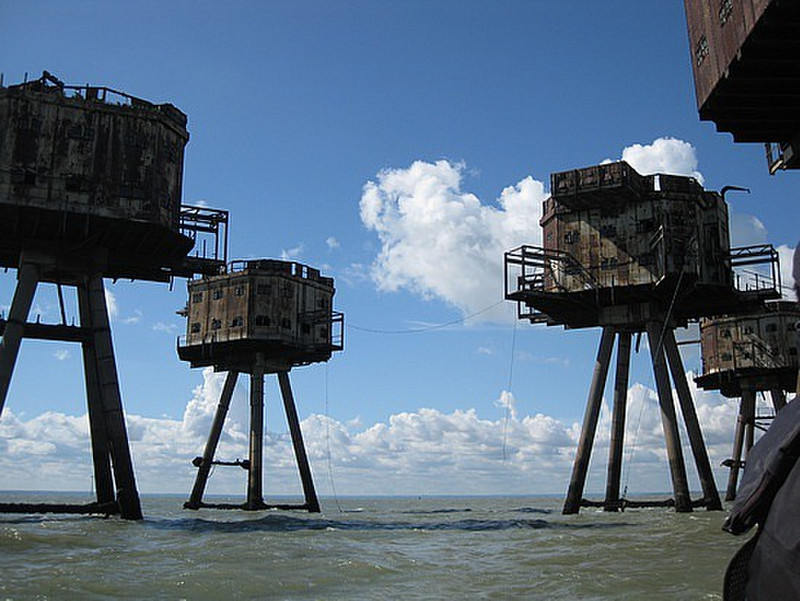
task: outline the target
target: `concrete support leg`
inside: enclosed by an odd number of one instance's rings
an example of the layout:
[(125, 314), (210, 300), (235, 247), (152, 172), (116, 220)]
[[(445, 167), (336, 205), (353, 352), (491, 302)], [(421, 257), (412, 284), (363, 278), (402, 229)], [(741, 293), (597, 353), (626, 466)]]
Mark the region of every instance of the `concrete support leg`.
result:
[(739, 470), (741, 466), (742, 452), (744, 444), (744, 440), (746, 420), (746, 411), (744, 405), (744, 398), (741, 398), (739, 406), (739, 412), (737, 419), (734, 435), (734, 440), (730, 471), (726, 491), (725, 501), (731, 501), (735, 500), (738, 483)]
[(98, 276), (91, 276), (84, 281), (92, 330), (91, 340), (94, 351), (97, 379), (97, 388), (100, 392), (108, 442), (121, 517), (125, 519), (143, 519), (133, 468), (121, 399), (112, 341), (105, 293), (102, 278)]
[(721, 510), (722, 506), (703, 438), (701, 429), (685, 373), (679, 350), (676, 343), (673, 330), (669, 328), (665, 331), (663, 344), (682, 412), (702, 489), (707, 510)]
[(307, 508), (309, 512), (320, 512), (320, 507), (315, 490), (312, 476), (303, 440), (288, 372), (278, 372), (278, 379), (296, 458), (301, 479)]
[(743, 389), (742, 393), (742, 404), (745, 414), (745, 428), (744, 455), (745, 465), (750, 451), (754, 443), (755, 420), (756, 402), (756, 390)]
[(19, 350), (21, 341), (39, 279), (39, 269), (37, 265), (23, 261), (20, 265), (18, 272), (18, 280), (4, 333), (0, 342), (0, 416), (2, 413)]
[(222, 432), (225, 419), (227, 415), (232, 397), (238, 377), (238, 372), (231, 370), (227, 375), (213, 421), (209, 436), (205, 446), (201, 462), (189, 500), (184, 504), (184, 508), (191, 509), (198, 509), (201, 505), (203, 496), (216, 451)]
[(782, 390), (778, 388), (770, 390), (770, 393), (774, 409), (776, 413), (785, 407), (786, 403), (786, 393)]
[(647, 326), (648, 339), (652, 357), (652, 361), (659, 402), (673, 488), (675, 500), (675, 507), (677, 512), (692, 512), (692, 507), (683, 455), (680, 440), (677, 420), (668, 371), (665, 360), (662, 337), (663, 324), (659, 322), (649, 322)]
[(617, 361), (616, 367), (612, 418), (606, 493), (604, 511), (618, 511), (620, 507), (620, 485), (626, 412), (631, 344), (631, 332), (620, 332), (618, 336)]
[[(98, 502), (103, 503), (115, 502), (115, 495), (111, 464), (110, 447), (107, 434), (108, 429), (103, 408), (102, 394), (99, 385), (97, 369), (97, 361), (92, 340), (82, 342), (82, 352), (84, 368), (85, 384), (92, 452), (95, 488)], [(89, 307), (88, 292), (85, 287), (78, 287), (78, 302), (81, 327), (92, 330), (91, 314)]]
[(263, 369), (256, 367), (251, 375), (250, 388), (250, 426), (249, 457), (250, 465), (248, 473), (248, 481), (246, 509), (255, 510), (263, 508), (263, 490), (262, 486), (263, 470), (263, 443), (264, 421), (264, 374)]
[(563, 514), (573, 514), (578, 513), (580, 508), (601, 405), (614, 340), (615, 332), (610, 328), (604, 328), (601, 338), (585, 413), (580, 440), (575, 459), (568, 491), (563, 510)]

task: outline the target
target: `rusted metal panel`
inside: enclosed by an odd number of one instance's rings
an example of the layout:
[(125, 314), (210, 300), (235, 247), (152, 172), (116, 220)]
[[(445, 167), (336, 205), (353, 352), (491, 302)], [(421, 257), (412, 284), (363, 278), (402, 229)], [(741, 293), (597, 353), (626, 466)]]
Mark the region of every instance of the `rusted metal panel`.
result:
[(146, 221), (177, 230), (181, 196), (184, 147), (188, 140), (185, 115), (171, 105), (155, 105), (123, 95), (114, 96), (123, 103), (114, 103), (108, 90), (88, 87), (68, 90), (63, 86), (34, 82), (0, 89), (0, 130), (4, 131), (0, 153), (0, 203), (95, 215), (115, 219)]
[(763, 311), (743, 316), (726, 316), (701, 320), (701, 350), (703, 362), (703, 372), (697, 381), (700, 385), (714, 389), (719, 388), (724, 381), (744, 378), (755, 379), (775, 375), (779, 381), (786, 378), (788, 387), (793, 388), (798, 366), (796, 325), (800, 319), (800, 310), (795, 303), (782, 301), (767, 303)]
[(293, 262), (262, 260), (235, 263), (227, 273), (193, 280), (188, 283), (187, 332), (179, 347), (181, 356), (197, 365), (204, 364), (222, 365), (259, 352), (273, 358), (285, 357), (292, 365), (327, 360), (335, 350), (341, 350), (341, 315), (333, 310), (334, 285), (332, 279), (321, 275), (318, 270)]
[(783, 0), (685, 0), (689, 38), (698, 109), (702, 119), (715, 121), (718, 130), (731, 132), (737, 142), (779, 142), (787, 151), (780, 164), (771, 168), (797, 168), (800, 164), (794, 152), (800, 131), (800, 40), (797, 35), (797, 27), (800, 20), (800, 6), (795, 2)]

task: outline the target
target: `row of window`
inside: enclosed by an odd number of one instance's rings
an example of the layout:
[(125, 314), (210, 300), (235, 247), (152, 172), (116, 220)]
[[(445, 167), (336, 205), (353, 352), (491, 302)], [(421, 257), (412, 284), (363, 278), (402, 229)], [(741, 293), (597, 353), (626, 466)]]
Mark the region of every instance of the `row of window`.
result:
[[(255, 316), (255, 325), (268, 327), (272, 325), (272, 321), (268, 316), (260, 315)], [(236, 316), (231, 321), (228, 327), (232, 328), (244, 326), (244, 321), (242, 316)], [(195, 334), (201, 332), (202, 327), (200, 322), (193, 322), (190, 327), (190, 333)], [(281, 328), (286, 329), (292, 329), (292, 323), (289, 318), (282, 318), (280, 324)], [(212, 319), (211, 324), (211, 330), (218, 330), (222, 328), (222, 320), (216, 319)], [(301, 333), (306, 334), (311, 334), (311, 324), (303, 323), (301, 326)], [(328, 331), (326, 327), (320, 327), (319, 332), (320, 336), (327, 339)]]
[[(270, 294), (272, 286), (264, 284), (258, 284), (256, 289), (257, 295)], [(225, 288), (216, 288), (212, 290), (212, 300), (219, 300), (223, 298), (225, 293)], [(328, 309), (329, 301), (327, 298), (319, 298), (317, 301), (318, 308)], [(192, 294), (192, 303), (200, 303), (203, 299), (203, 292), (196, 292)], [(238, 286), (234, 288), (234, 296), (240, 297), (245, 294), (245, 286)], [(283, 288), (283, 296), (290, 299), (293, 295), (293, 289), (289, 288)]]
[[(773, 322), (765, 325), (764, 328), (765, 333), (774, 333), (778, 331), (778, 323)], [(741, 335), (749, 335), (754, 333), (754, 326), (749, 325), (741, 327)], [(731, 338), (732, 334), (730, 329), (727, 328), (720, 331), (720, 338)], [(793, 331), (797, 328), (794, 322), (788, 322), (786, 326), (786, 331)]]

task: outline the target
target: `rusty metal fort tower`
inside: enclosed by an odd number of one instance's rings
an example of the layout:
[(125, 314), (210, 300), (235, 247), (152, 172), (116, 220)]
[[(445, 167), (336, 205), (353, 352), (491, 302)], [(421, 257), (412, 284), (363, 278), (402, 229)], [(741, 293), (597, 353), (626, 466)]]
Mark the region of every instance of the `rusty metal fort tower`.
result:
[[(693, 178), (668, 175), (641, 176), (624, 161), (552, 174), (550, 199), (545, 200), (542, 221), (543, 247), (523, 246), (505, 253), (505, 298), (517, 301), (519, 317), (530, 321), (573, 328), (602, 327), (602, 334), (580, 439), (563, 512), (576, 514), (582, 506), (599, 505), (612, 512), (622, 507), (660, 503), (636, 503), (619, 498), (630, 354), (633, 334), (646, 333), (651, 356), (674, 495), (671, 501), (678, 512), (690, 512), (694, 506), (721, 509), (719, 498), (673, 330), (703, 316), (740, 313), (761, 305), (764, 300), (778, 297), (777, 252), (769, 245), (730, 249), (727, 207), (721, 194), (706, 190)], [(615, 340), (617, 348), (612, 424), (605, 500), (599, 504), (582, 498), (608, 371)], [(691, 500), (670, 379), (671, 372), (703, 492), (703, 499)], [(736, 279), (733, 269), (745, 265), (767, 268), (762, 278)]]
[(772, 415), (760, 416), (756, 414), (756, 394), (769, 392), (775, 413), (786, 405), (786, 392), (794, 392), (798, 370), (797, 325), (800, 321), (800, 309), (794, 302), (768, 302), (763, 310), (745, 315), (710, 318), (701, 321), (702, 374), (695, 378), (698, 386), (708, 390), (718, 390), (725, 397), (740, 399), (739, 413), (735, 429), (732, 458), (726, 462), (730, 468), (725, 500), (735, 500), (739, 473), (754, 442), (754, 432), (761, 422), (768, 422)]
[[(69, 87), (46, 72), (40, 79), (0, 89), (0, 266), (17, 270), (17, 284), (7, 319), (0, 319), (0, 413), (5, 403), (22, 338), (78, 342), (82, 348), (97, 502), (84, 506), (28, 504), (0, 504), (0, 512), (90, 512), (117, 513), (128, 519), (140, 519), (142, 515), (128, 442), (103, 282), (103, 277), (166, 282), (172, 277), (218, 272), (224, 261), (187, 256), (194, 244), (195, 233), (217, 227), (220, 214), (200, 208), (181, 206), (183, 155), (188, 138), (185, 115), (171, 104), (158, 105), (103, 87)], [(28, 318), (37, 285), (47, 282), (57, 285), (62, 318), (59, 324), (29, 323)], [(67, 325), (63, 293), (64, 286), (76, 289), (80, 325)]]
[[(183, 314), (187, 317), (187, 335), (179, 341), (178, 354), (193, 367), (213, 366), (215, 370), (228, 372), (203, 456), (194, 460), (198, 473), (186, 508), (212, 507), (226, 509), (300, 508), (317, 513), (320, 509), (302, 437), (288, 372), (294, 367), (329, 360), (333, 352), (343, 350), (343, 314), (333, 310), (334, 283), (332, 278), (322, 276), (318, 270), (298, 263), (265, 259), (233, 262), (225, 273), (193, 280), (188, 283), (189, 302)], [(303, 488), (305, 503), (298, 506), (265, 504), (263, 496), (264, 374), (276, 373)], [(216, 461), (214, 458), (239, 372), (250, 374), (250, 421), (249, 458), (244, 461)], [(237, 465), (245, 469), (248, 475), (246, 500), (244, 504), (215, 504), (202, 501), (212, 465)]]

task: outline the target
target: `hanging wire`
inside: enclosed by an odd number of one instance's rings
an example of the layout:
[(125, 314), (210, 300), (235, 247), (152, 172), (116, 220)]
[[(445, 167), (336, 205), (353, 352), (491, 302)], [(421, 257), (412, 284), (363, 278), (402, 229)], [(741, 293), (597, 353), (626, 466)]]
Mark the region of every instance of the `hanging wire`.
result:
[[(644, 399), (640, 406), (633, 442), (628, 448), (627, 458), (624, 467), (625, 474), (623, 491), (621, 496), (621, 500), (625, 500), (627, 495), (632, 463), (634, 458), (635, 452), (638, 442), (642, 416), (645, 404)], [(651, 357), (655, 357), (662, 347), (664, 335), (668, 326), (669, 320), (675, 304), (682, 279), (683, 279), (685, 266), (682, 266), (674, 292), (664, 320), (664, 322), (655, 349), (650, 348)], [(653, 384), (654, 375), (651, 373), (648, 379), (649, 384)]]
[(325, 428), (326, 438), (326, 459), (328, 475), (330, 485), (335, 504), (339, 513), (344, 513), (339, 501), (334, 479), (333, 475), (332, 458), (330, 439), (330, 425), (329, 402), (329, 367), (327, 363), (325, 365), (324, 392)]
[(512, 399), (513, 373), (514, 362), (515, 356), (515, 352), (517, 324), (516, 315), (512, 315), (512, 335), (510, 361), (508, 376), (507, 391), (508, 396), (505, 405), (502, 435), (502, 461), (507, 461), (506, 449), (511, 397)]
[(505, 300), (501, 300), (476, 312), (467, 315), (458, 319), (444, 323), (424, 327), (401, 330), (389, 330), (368, 328), (348, 323), (345, 327), (355, 330), (369, 333), (380, 334), (412, 334), (426, 332), (451, 326), (461, 324), (470, 319), (485, 313), (506, 302)]

